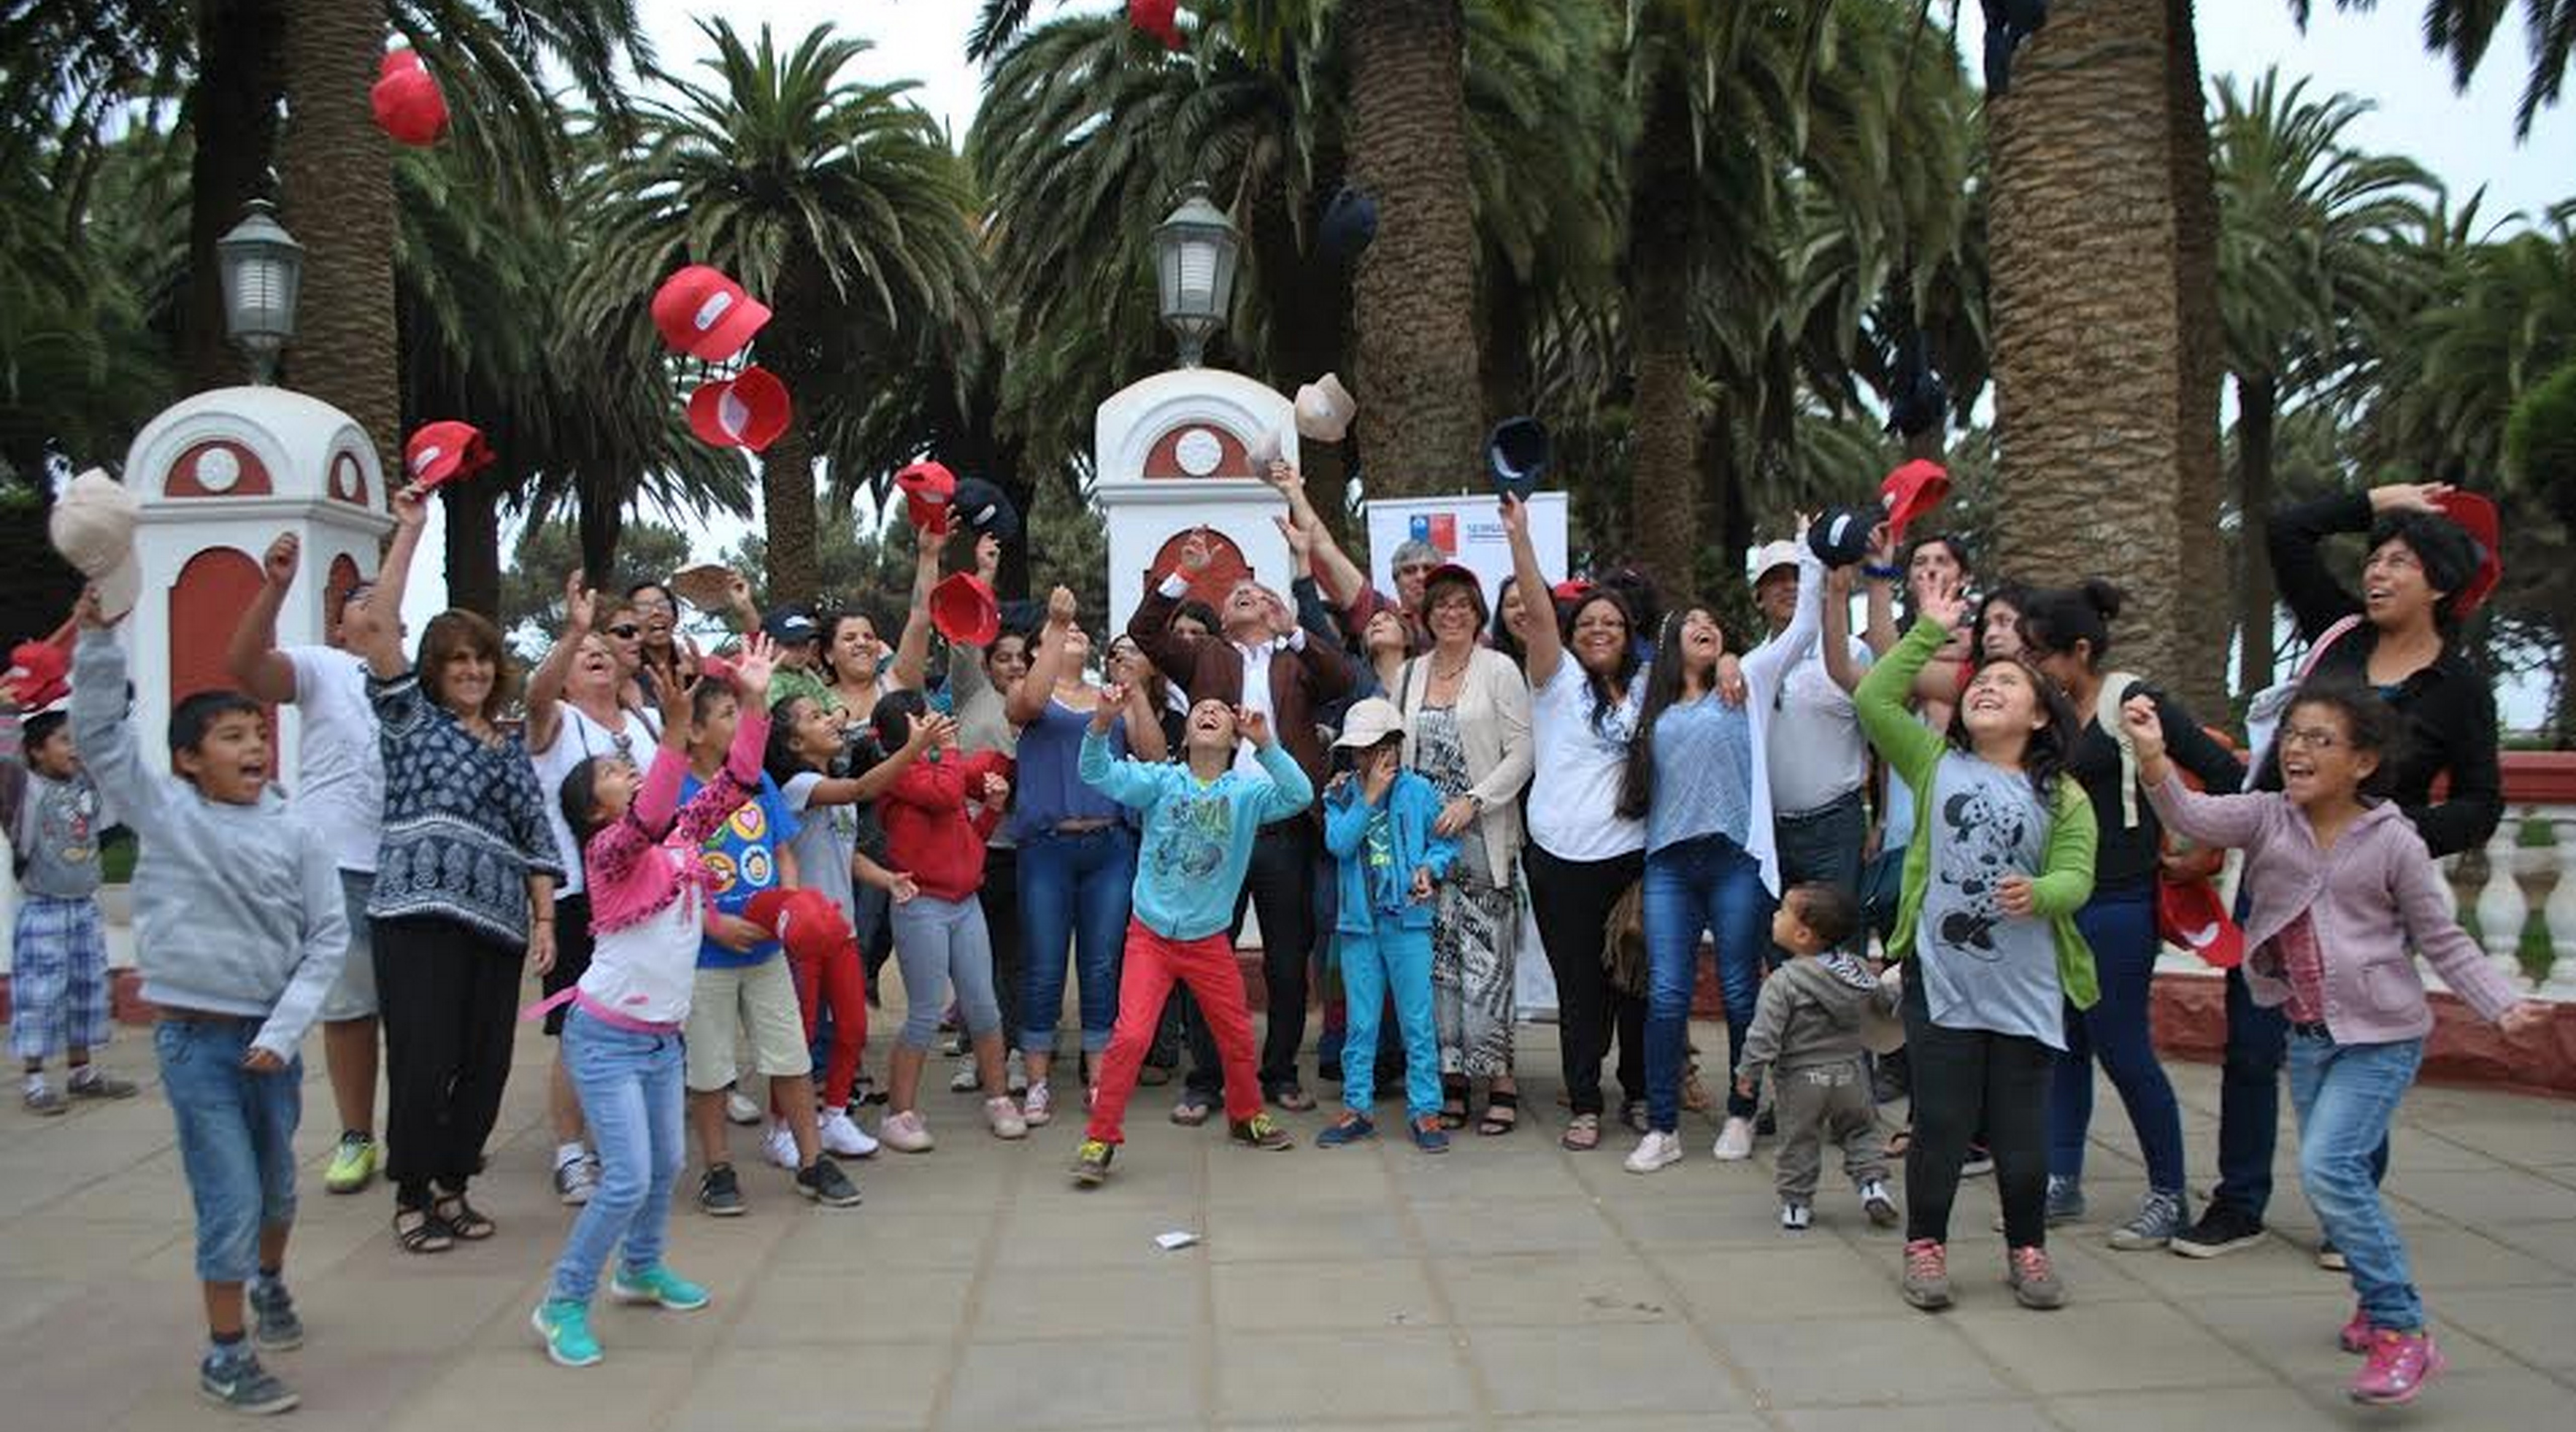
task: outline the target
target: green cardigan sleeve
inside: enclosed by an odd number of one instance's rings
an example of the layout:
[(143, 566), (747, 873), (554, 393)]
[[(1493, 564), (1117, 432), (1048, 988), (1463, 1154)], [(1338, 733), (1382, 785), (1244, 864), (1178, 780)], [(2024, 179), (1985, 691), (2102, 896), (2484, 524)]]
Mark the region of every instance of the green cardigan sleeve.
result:
[(2073, 778), (2059, 776), (2054, 814), (2042, 875), (2033, 882), (2035, 912), (2051, 919), (2062, 989), (2068, 1002), (2079, 1009), (2091, 1009), (2100, 999), (2095, 959), (2076, 922), (2076, 913), (2089, 901), (2094, 883), (2097, 821), (2088, 798)]
[(1943, 738), (1926, 727), (1906, 709), (1915, 679), (1950, 634), (1941, 624), (1928, 618), (1919, 619), (1901, 642), (1871, 668), (1854, 693), (1853, 702), (1862, 730), (1884, 760), (1918, 792), (1924, 790), (1945, 746)]

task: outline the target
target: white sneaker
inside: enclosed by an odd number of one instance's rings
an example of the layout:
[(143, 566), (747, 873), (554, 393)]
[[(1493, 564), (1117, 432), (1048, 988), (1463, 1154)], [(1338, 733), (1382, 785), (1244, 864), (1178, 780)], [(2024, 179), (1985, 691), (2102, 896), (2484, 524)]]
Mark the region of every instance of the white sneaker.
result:
[(980, 1077), (976, 1063), (971, 1052), (959, 1059), (949, 1085), (951, 1092), (962, 1093), (972, 1092), (980, 1088)]
[(1754, 1144), (1754, 1130), (1752, 1121), (1742, 1117), (1728, 1117), (1713, 1147), (1713, 1157), (1720, 1161), (1743, 1161), (1751, 1156)]
[(876, 1153), (880, 1144), (850, 1117), (846, 1109), (834, 1108), (824, 1112), (819, 1119), (818, 1130), (820, 1143), (827, 1152), (838, 1157), (864, 1158)]
[(921, 1116), (916, 1110), (887, 1115), (881, 1122), (878, 1137), (882, 1144), (900, 1152), (915, 1153), (928, 1151), (934, 1147), (934, 1141)]
[(993, 1135), (1005, 1141), (1026, 1138), (1028, 1125), (1017, 1103), (1006, 1094), (986, 1099), (984, 1106), (985, 1117)]
[(1783, 1202), (1780, 1213), (1780, 1225), (1785, 1232), (1807, 1232), (1811, 1226), (1811, 1210), (1807, 1204)]
[(1052, 1120), (1052, 1100), (1049, 1082), (1043, 1078), (1028, 1084), (1022, 1108), (1022, 1116), (1025, 1124), (1030, 1127), (1044, 1126)]
[(762, 1106), (737, 1090), (728, 1089), (726, 1100), (726, 1109), (729, 1120), (736, 1125), (749, 1127), (760, 1123), (763, 1118)]
[(783, 1169), (793, 1172), (801, 1166), (794, 1134), (783, 1120), (772, 1124), (763, 1142), (765, 1155), (770, 1162)]
[(1024, 1093), (1030, 1084), (1022, 1052), (1015, 1049), (1007, 1054), (1005, 1084), (1007, 1092), (1016, 1095)]
[(1675, 1164), (1683, 1158), (1683, 1149), (1677, 1134), (1657, 1131), (1646, 1133), (1623, 1164), (1627, 1171), (1638, 1174), (1647, 1174)]
[(1881, 1228), (1894, 1227), (1900, 1220), (1901, 1214), (1882, 1180), (1869, 1180), (1859, 1187), (1858, 1194), (1863, 1203), (1865, 1213), (1873, 1225)]

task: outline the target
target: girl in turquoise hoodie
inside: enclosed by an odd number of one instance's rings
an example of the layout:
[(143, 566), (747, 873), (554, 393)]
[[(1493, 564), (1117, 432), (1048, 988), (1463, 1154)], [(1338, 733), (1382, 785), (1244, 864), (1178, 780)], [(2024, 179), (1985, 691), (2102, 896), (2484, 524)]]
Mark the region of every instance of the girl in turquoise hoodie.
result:
[(1373, 697), (1350, 707), (1335, 750), (1352, 752), (1353, 769), (1335, 778), (1325, 797), (1325, 845), (1338, 864), (1337, 946), (1347, 993), (1348, 1029), (1342, 1060), (1346, 1113), (1316, 1139), (1320, 1146), (1338, 1146), (1373, 1136), (1374, 1066), (1379, 1018), (1386, 995), (1393, 994), (1405, 1046), (1407, 1115), (1413, 1141), (1425, 1153), (1446, 1152), (1450, 1141), (1440, 1122), (1439, 1056), (1432, 1010), (1431, 960), (1436, 886), (1456, 858), (1457, 840), (1434, 832), (1444, 801), (1433, 782), (1402, 765), (1402, 715), (1391, 702)]

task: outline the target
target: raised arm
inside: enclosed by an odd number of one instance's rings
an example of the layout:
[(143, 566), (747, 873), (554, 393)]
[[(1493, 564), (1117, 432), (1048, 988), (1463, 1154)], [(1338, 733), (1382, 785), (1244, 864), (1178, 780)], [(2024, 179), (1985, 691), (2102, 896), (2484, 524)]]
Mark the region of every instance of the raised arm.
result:
[(1195, 575), (1205, 570), (1214, 558), (1201, 527), (1184, 540), (1178, 567), (1147, 590), (1128, 623), (1128, 635), (1166, 677), (1186, 690), (1195, 677), (1196, 652), (1201, 641), (1211, 639), (1174, 633), (1171, 622)]
[(278, 535), (267, 548), (262, 565), (263, 582), (235, 626), (226, 651), (227, 672), (246, 694), (265, 704), (290, 704), (297, 698), (296, 675), (292, 659), (276, 648), (275, 622), (294, 579), (300, 555), (300, 538), (290, 532)]
[(1304, 543), (1291, 541), (1295, 575), (1314, 575), (1333, 604), (1349, 609), (1369, 590), (1365, 573), (1340, 549), (1304, 490), (1301, 473), (1283, 461), (1274, 461), (1262, 477), (1287, 500), (1290, 512), (1282, 527), (1292, 526), (1304, 535)]
[[(1843, 635), (1844, 661), (1848, 665), (1848, 578), (1844, 578), (1838, 600), (1830, 600), (1835, 584), (1818, 557), (1800, 540), (1796, 600), (1791, 621), (1778, 638), (1738, 658), (1748, 689), (1747, 701), (1774, 702), (1788, 674), (1820, 639), (1828, 641), (1827, 664), (1833, 663), (1834, 631), (1839, 626)], [(1833, 609), (1838, 604), (1844, 608), (1838, 619)]]
[[(1144, 762), (1158, 764), (1169, 758), (1169, 744), (1150, 690), (1145, 684), (1140, 682), (1126, 689), (1124, 699), (1118, 703), (1119, 719), (1125, 733), (1125, 741), (1129, 755)], [(1100, 700), (1109, 700), (1105, 691)]]
[(911, 601), (889, 674), (895, 689), (925, 690), (932, 625), (929, 612), (931, 593), (940, 580), (940, 564), (948, 536), (916, 532), (917, 558)]
[(1020, 682), (1005, 695), (1005, 717), (1014, 727), (1025, 727), (1039, 719), (1067, 667), (1068, 638), (1077, 614), (1077, 600), (1069, 588), (1059, 585), (1050, 591), (1045, 619), (1031, 655), (1029, 668)]
[(1270, 779), (1270, 787), (1263, 795), (1258, 822), (1264, 824), (1305, 811), (1314, 802), (1315, 792), (1311, 781), (1295, 759), (1267, 728), (1267, 723), (1256, 716), (1256, 760)]
[(392, 503), (397, 526), (379, 571), (378, 581), (368, 600), (359, 610), (346, 614), (343, 623), (344, 637), (351, 649), (362, 657), (375, 677), (388, 681), (403, 674), (409, 667), (400, 647), (401, 609), (426, 518), (423, 493), (413, 484), (394, 493)]
[(100, 619), (94, 591), (85, 591), (78, 606), (81, 627), (74, 652), (69, 723), (84, 766), (109, 802), (121, 812), (126, 823), (148, 839), (160, 831), (162, 815), (176, 797), (169, 779), (146, 768), (140, 758), (126, 701), (127, 659), (109, 626)]
[(2325, 565), (2321, 544), (2333, 534), (2368, 530), (2374, 512), (2376, 494), (2336, 494), (2281, 509), (2270, 515), (2263, 531), (2269, 563), (2282, 600), (2289, 605), (2301, 637), (2312, 642), (2338, 620), (2362, 612), (2361, 601), (2339, 583)]
[(526, 745), (533, 754), (550, 750), (562, 727), (558, 706), (581, 647), (590, 633), (595, 611), (595, 594), (586, 587), (584, 573), (577, 569), (566, 579), (564, 591), (564, 621), (560, 636), (532, 674), (526, 690)]
[(1114, 757), (1104, 724), (1096, 717), (1094, 723), (1086, 729), (1078, 758), (1078, 775), (1087, 784), (1123, 805), (1141, 811), (1151, 809), (1163, 788), (1158, 773), (1173, 768)]
[(2117, 715), (2136, 755), (2139, 783), (2162, 822), (2173, 831), (2199, 844), (2231, 848), (2244, 847), (2258, 836), (2270, 810), (2283, 798), (2271, 793), (2209, 794), (2193, 791), (2180, 780), (2167, 753), (2164, 717), (2152, 695), (2142, 693), (2124, 702)]
[(1515, 577), (1532, 616), (1526, 641), (1525, 666), (1530, 686), (1545, 687), (1554, 677), (1564, 654), (1549, 584), (1541, 573), (1528, 528), (1526, 503), (1507, 496), (1501, 503), (1502, 520), (1512, 549)]
[(1937, 604), (1929, 604), (1904, 639), (1862, 679), (1852, 696), (1856, 715), (1865, 735), (1887, 764), (1918, 792), (1925, 791), (1945, 744), (1943, 738), (1912, 717), (1906, 704), (1916, 677), (1948, 635), (1945, 620), (1960, 613), (1954, 592)]

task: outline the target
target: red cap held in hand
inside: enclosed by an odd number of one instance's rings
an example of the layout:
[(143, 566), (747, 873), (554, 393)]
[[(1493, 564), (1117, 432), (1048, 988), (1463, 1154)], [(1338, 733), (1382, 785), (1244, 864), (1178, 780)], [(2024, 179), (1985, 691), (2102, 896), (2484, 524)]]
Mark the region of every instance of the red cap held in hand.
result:
[(406, 466), (410, 482), (420, 487), (424, 494), (448, 482), (468, 477), (494, 462), (494, 455), (479, 430), (462, 421), (442, 421), (427, 424), (416, 430), (406, 444)]
[(2439, 504), (2449, 519), (2465, 530), (2479, 546), (2480, 563), (2470, 582), (2452, 597), (2453, 614), (2460, 621), (2468, 620), (2485, 602), (2499, 583), (2503, 572), (2500, 556), (2500, 517), (2492, 500), (2480, 494), (2456, 490), (2441, 498)]
[(1943, 465), (1926, 460), (1914, 460), (1899, 466), (1884, 479), (1881, 494), (1891, 545), (1901, 545), (1908, 525), (1918, 517), (1935, 510), (1947, 499), (1952, 481)]
[(948, 468), (936, 461), (921, 461), (902, 468), (895, 476), (895, 482), (906, 498), (908, 519), (915, 528), (925, 533), (937, 535), (947, 532), (949, 514), (956, 498), (957, 480)]

